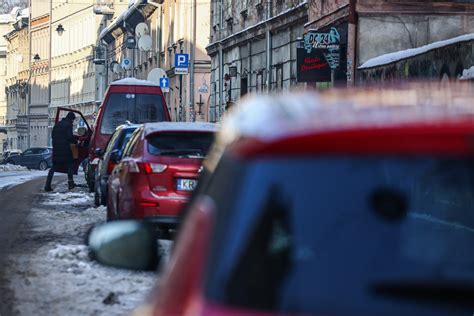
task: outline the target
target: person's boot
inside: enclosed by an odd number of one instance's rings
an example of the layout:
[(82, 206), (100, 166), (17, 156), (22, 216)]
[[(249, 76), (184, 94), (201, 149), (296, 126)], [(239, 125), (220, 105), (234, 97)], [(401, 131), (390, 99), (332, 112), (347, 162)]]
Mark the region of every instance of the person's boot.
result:
[(52, 192), (53, 190), (51, 186), (49, 185), (45, 185), (44, 190), (44, 191), (48, 192)]
[(77, 185), (73, 182), (75, 181), (69, 180), (68, 183), (68, 189), (71, 190), (75, 188), (76, 186)]

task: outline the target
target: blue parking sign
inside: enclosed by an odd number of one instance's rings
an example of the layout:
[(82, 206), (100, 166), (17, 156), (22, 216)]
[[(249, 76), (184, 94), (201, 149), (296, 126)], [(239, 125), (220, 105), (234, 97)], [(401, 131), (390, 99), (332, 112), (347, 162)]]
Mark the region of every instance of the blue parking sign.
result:
[(175, 57), (175, 68), (188, 68), (189, 64), (189, 54), (176, 54)]

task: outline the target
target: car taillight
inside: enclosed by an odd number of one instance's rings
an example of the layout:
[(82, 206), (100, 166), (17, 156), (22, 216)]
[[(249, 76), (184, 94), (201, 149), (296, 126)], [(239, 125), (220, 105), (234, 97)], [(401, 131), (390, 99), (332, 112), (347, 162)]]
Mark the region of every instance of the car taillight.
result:
[(144, 170), (146, 174), (158, 173), (162, 173), (163, 172), (167, 169), (167, 165), (161, 164), (147, 163), (143, 163), (143, 170)]

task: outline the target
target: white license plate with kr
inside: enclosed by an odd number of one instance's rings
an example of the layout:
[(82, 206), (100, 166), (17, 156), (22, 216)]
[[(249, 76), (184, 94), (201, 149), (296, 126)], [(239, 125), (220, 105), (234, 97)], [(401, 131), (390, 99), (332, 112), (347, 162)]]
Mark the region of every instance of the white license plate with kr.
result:
[(177, 190), (182, 191), (193, 191), (196, 187), (198, 182), (197, 180), (187, 179), (178, 179), (177, 182)]

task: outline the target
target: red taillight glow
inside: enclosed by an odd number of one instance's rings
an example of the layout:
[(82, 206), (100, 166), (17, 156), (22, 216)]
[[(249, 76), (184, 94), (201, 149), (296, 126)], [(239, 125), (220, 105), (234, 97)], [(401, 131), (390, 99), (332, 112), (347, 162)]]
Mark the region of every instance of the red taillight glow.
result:
[(162, 173), (163, 172), (167, 169), (167, 165), (161, 164), (147, 163), (143, 163), (143, 169), (146, 174), (158, 173)]
[(160, 205), (158, 203), (148, 202), (142, 202), (139, 204), (143, 207), (156, 207)]

